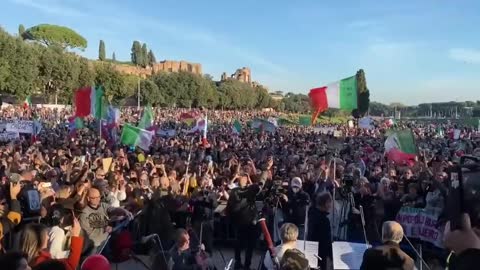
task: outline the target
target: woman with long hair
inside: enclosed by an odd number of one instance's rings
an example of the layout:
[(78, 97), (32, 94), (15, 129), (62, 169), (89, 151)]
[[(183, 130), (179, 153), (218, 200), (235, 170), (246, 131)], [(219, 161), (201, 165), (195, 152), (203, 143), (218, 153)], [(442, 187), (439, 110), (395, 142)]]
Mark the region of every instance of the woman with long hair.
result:
[[(48, 228), (42, 224), (30, 223), (32, 224), (27, 224), (21, 233), (20, 240), (20, 248), (27, 256), (28, 264), (33, 267), (41, 263), (52, 259), (51, 254), (47, 251), (48, 245)], [(75, 217), (71, 231), (71, 236), (70, 253), (67, 259), (60, 260), (65, 264), (67, 269), (75, 270), (79, 264), (83, 243), (83, 239), (80, 235), (80, 225), (77, 219)]]

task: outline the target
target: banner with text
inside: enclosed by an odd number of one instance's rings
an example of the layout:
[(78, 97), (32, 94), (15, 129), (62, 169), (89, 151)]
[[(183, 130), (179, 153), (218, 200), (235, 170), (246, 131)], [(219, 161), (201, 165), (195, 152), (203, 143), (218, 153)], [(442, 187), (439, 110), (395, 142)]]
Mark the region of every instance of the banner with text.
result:
[(436, 209), (426, 209), (406, 207), (402, 207), (396, 217), (397, 221), (401, 224), (404, 230), (405, 235), (408, 237), (420, 239), (431, 243), (438, 247), (442, 248), (443, 230), (437, 227), (437, 221), (440, 214), (440, 211)]
[(3, 142), (7, 142), (14, 141), (20, 138), (19, 134), (20, 133), (16, 132), (2, 131), (4, 132), (0, 132), (0, 141)]
[(24, 120), (7, 120), (6, 125), (5, 127), (6, 131), (10, 132), (25, 133), (31, 134), (33, 133), (34, 125), (34, 121)]

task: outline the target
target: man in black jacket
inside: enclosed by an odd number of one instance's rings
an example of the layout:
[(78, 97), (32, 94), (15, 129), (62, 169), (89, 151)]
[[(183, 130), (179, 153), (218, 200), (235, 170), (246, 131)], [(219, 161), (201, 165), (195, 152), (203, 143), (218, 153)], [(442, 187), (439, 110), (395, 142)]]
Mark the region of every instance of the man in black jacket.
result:
[(294, 224), (298, 227), (299, 233), (298, 240), (304, 240), (304, 228), (305, 224), (306, 210), (310, 203), (310, 199), (309, 194), (302, 190), (302, 180), (298, 177), (296, 177), (291, 180), (290, 187), (286, 195), (283, 196), (284, 203), (282, 205), (284, 215), (286, 223), (290, 223)]
[(414, 261), (404, 252), (400, 248), (399, 244), (402, 240), (404, 235), (402, 227), (400, 224), (394, 221), (386, 221), (382, 227), (382, 239), (383, 245), (367, 249), (364, 254), (362, 264), (360, 270), (379, 269), (396, 269), (411, 270), (415, 269)]
[(318, 262), (321, 270), (327, 269), (327, 261), (332, 259), (332, 239), (330, 222), (328, 218), (329, 212), (332, 208), (333, 202), (331, 195), (327, 192), (318, 194), (315, 203), (315, 207), (310, 208), (309, 211), (307, 233), (307, 240), (317, 242), (319, 243), (318, 251), (318, 255), (322, 260)]
[[(258, 213), (255, 204), (256, 197), (260, 190), (260, 185), (254, 184), (247, 186), (249, 176), (245, 175), (240, 176), (238, 181), (239, 187), (232, 189), (227, 205), (226, 211), (232, 222), (235, 226), (237, 240), (235, 246), (235, 269), (250, 269), (251, 260), (256, 241), (258, 238), (258, 230), (256, 223)], [(245, 263), (241, 265), (241, 254), (242, 250), (245, 250)]]

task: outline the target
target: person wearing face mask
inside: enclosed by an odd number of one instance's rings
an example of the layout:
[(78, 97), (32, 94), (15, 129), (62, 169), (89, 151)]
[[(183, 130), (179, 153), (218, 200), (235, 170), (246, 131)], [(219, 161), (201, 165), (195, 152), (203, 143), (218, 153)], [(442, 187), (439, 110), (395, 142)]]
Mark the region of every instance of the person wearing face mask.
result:
[(282, 206), (285, 219), (285, 222), (295, 224), (298, 228), (298, 239), (303, 240), (304, 238), (304, 230), (305, 224), (306, 210), (310, 202), (310, 196), (306, 192), (302, 190), (302, 180), (298, 177), (294, 177), (291, 182), (287, 194), (283, 194), (282, 198), (283, 200)]

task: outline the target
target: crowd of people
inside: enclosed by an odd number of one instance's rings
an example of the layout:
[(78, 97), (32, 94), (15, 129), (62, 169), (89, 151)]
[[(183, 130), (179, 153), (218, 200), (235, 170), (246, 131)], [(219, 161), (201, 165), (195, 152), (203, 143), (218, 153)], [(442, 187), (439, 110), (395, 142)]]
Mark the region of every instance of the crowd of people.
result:
[[(389, 129), (383, 122), (378, 122), (370, 129), (362, 129), (345, 124), (329, 126), (327, 134), (319, 133), (317, 127), (277, 126), (274, 132), (250, 128), (247, 123), (255, 118), (270, 119), (280, 116), (272, 112), (215, 111), (176, 109), (155, 109), (153, 123), (156, 130), (176, 130), (173, 134), (155, 136), (148, 150), (102, 138), (94, 119), (84, 119), (84, 127), (72, 132), (69, 121), (73, 111), (66, 109), (30, 108), (11, 106), (2, 109), (0, 121), (36, 119), (42, 123), (42, 130), (35, 136), (21, 133), (18, 139), (1, 142), (0, 151), (0, 248), (0, 268), (11, 269), (101, 269), (109, 266), (109, 262), (123, 263), (135, 259), (135, 254), (150, 241), (158, 244), (161, 250), (154, 257), (152, 269), (211, 269), (216, 267), (209, 256), (215, 249), (219, 221), (234, 233), (234, 269), (251, 269), (254, 252), (264, 238), (257, 223), (264, 216), (277, 247), (274, 254), (267, 253), (263, 261), (266, 269), (305, 269), (310, 266), (303, 253), (296, 249), (297, 239), (318, 242), (319, 268), (332, 269), (332, 242), (336, 240), (367, 242), (374, 245), (385, 243), (399, 250), (404, 235), (401, 225), (394, 222), (402, 207), (433, 209), (440, 213), (436, 227), (449, 228), (448, 219), (443, 215), (448, 195), (448, 170), (461, 155), (479, 155), (480, 138), (474, 128), (445, 124), (402, 122), (395, 128), (413, 130), (418, 148), (417, 158), (404, 163), (393, 162), (384, 155), (385, 132)], [(450, 269), (470, 269), (480, 247), (480, 214), (472, 206), (472, 214), (464, 218), (464, 230), (446, 231), (443, 248), (421, 243), (433, 250), (440, 265), (446, 266), (446, 249), (456, 252), (450, 260)], [(414, 269), (413, 260), (407, 255), (387, 248), (366, 251), (362, 269)], [(185, 132), (189, 124), (181, 119), (185, 112), (199, 118), (208, 116), (208, 134)], [(126, 108), (121, 110), (119, 136), (124, 123), (136, 124), (142, 116), (142, 109)], [(241, 131), (233, 132), (233, 121), (242, 123)], [(452, 135), (457, 129), (461, 133), (456, 138)], [(386, 268), (374, 268), (384, 264)]]

